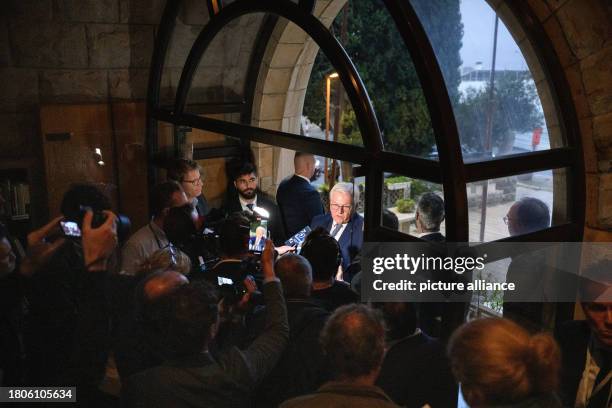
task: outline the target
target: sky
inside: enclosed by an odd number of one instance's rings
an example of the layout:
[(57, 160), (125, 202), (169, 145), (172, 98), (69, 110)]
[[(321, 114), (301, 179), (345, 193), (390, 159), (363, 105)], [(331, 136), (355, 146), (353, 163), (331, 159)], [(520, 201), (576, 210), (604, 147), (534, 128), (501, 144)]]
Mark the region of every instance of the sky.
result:
[[(464, 67), (475, 66), (476, 62), (481, 61), (483, 70), (491, 67), (495, 13), (485, 0), (461, 0), (460, 8), (464, 27), (463, 47), (460, 52)], [(525, 70), (527, 65), (517, 45), (501, 20), (500, 21), (498, 35), (496, 70)]]

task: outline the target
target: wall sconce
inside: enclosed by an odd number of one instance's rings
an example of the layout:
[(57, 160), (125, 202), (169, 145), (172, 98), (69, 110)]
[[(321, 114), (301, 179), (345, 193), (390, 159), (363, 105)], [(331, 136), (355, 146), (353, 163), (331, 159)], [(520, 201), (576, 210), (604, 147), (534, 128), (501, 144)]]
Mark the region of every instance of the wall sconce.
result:
[(95, 148), (94, 158), (99, 166), (104, 166), (105, 164), (102, 157), (102, 153), (100, 148)]

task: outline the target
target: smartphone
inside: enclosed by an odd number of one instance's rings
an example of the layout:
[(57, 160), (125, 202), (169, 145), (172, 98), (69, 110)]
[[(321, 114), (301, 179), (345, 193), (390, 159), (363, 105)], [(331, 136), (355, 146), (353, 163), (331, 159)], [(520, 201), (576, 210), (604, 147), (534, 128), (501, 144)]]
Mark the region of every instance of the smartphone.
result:
[(77, 223), (73, 221), (61, 221), (59, 222), (62, 233), (65, 237), (74, 238), (80, 238), (81, 236), (81, 231)]
[(264, 250), (266, 242), (268, 238), (268, 220), (262, 219), (258, 219), (251, 222), (250, 227), (249, 250), (256, 253), (260, 253)]

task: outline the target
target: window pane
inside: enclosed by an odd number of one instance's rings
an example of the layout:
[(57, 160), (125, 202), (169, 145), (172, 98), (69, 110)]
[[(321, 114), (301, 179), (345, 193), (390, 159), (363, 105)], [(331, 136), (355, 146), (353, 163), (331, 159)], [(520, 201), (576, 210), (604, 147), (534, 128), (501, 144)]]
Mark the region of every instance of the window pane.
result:
[[(484, 160), (505, 155), (544, 150), (563, 145), (552, 104), (543, 107), (541, 99), (550, 101), (548, 86), (543, 78), (534, 78), (532, 72), (541, 72), (531, 47), (507, 6), (498, 7), (498, 24), (496, 29), (496, 13), (485, 0), (455, 0), (449, 1), (409, 0), (425, 28), (443, 73), (458, 127), (465, 162)], [(513, 31), (509, 32), (505, 22), (509, 23)], [(445, 23), (439, 24), (441, 18)]]
[[(556, 169), (490, 180), (482, 182), (468, 183), (467, 188), (469, 227), (469, 234), (470, 242), (494, 241), (498, 239), (544, 229), (551, 225), (558, 225), (567, 221), (566, 211), (567, 207), (566, 202), (566, 169)], [(483, 202), (483, 189), (487, 190), (486, 199), (483, 203), (487, 211), (482, 212)], [(522, 204), (511, 211), (512, 206), (520, 200)], [(484, 222), (484, 229), (480, 228)], [(523, 209), (517, 212), (518, 207)]]
[[(391, 16), (381, 0), (355, 0), (347, 3), (334, 20), (331, 26), (332, 32), (344, 47), (358, 71), (371, 99), (382, 134), (385, 149), (393, 152), (437, 159), (434, 135), (428, 110), (416, 71), (409, 54)], [(323, 22), (331, 16), (320, 16)], [(313, 77), (318, 71), (316, 62)]]
[[(442, 185), (408, 177), (395, 175), (387, 173), (384, 176), (382, 199), (382, 206), (383, 210), (382, 225), (392, 229), (396, 229), (401, 232), (415, 236), (420, 234), (417, 230), (415, 217), (416, 205), (420, 197), (426, 193), (433, 193), (439, 196), (443, 204), (444, 196)], [(445, 236), (445, 225), (443, 221), (439, 226), (440, 232)]]

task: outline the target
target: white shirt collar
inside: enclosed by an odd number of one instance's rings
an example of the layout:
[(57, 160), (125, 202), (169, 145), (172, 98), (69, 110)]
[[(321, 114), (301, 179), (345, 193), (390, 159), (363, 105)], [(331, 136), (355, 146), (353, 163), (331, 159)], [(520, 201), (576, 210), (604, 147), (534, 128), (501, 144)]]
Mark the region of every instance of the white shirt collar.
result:
[(248, 201), (243, 198), (239, 193), (238, 195), (239, 201), (241, 205), (243, 211), (250, 211), (248, 207), (247, 208), (247, 204), (253, 204), (253, 206), (257, 206), (257, 194), (252, 201)]

